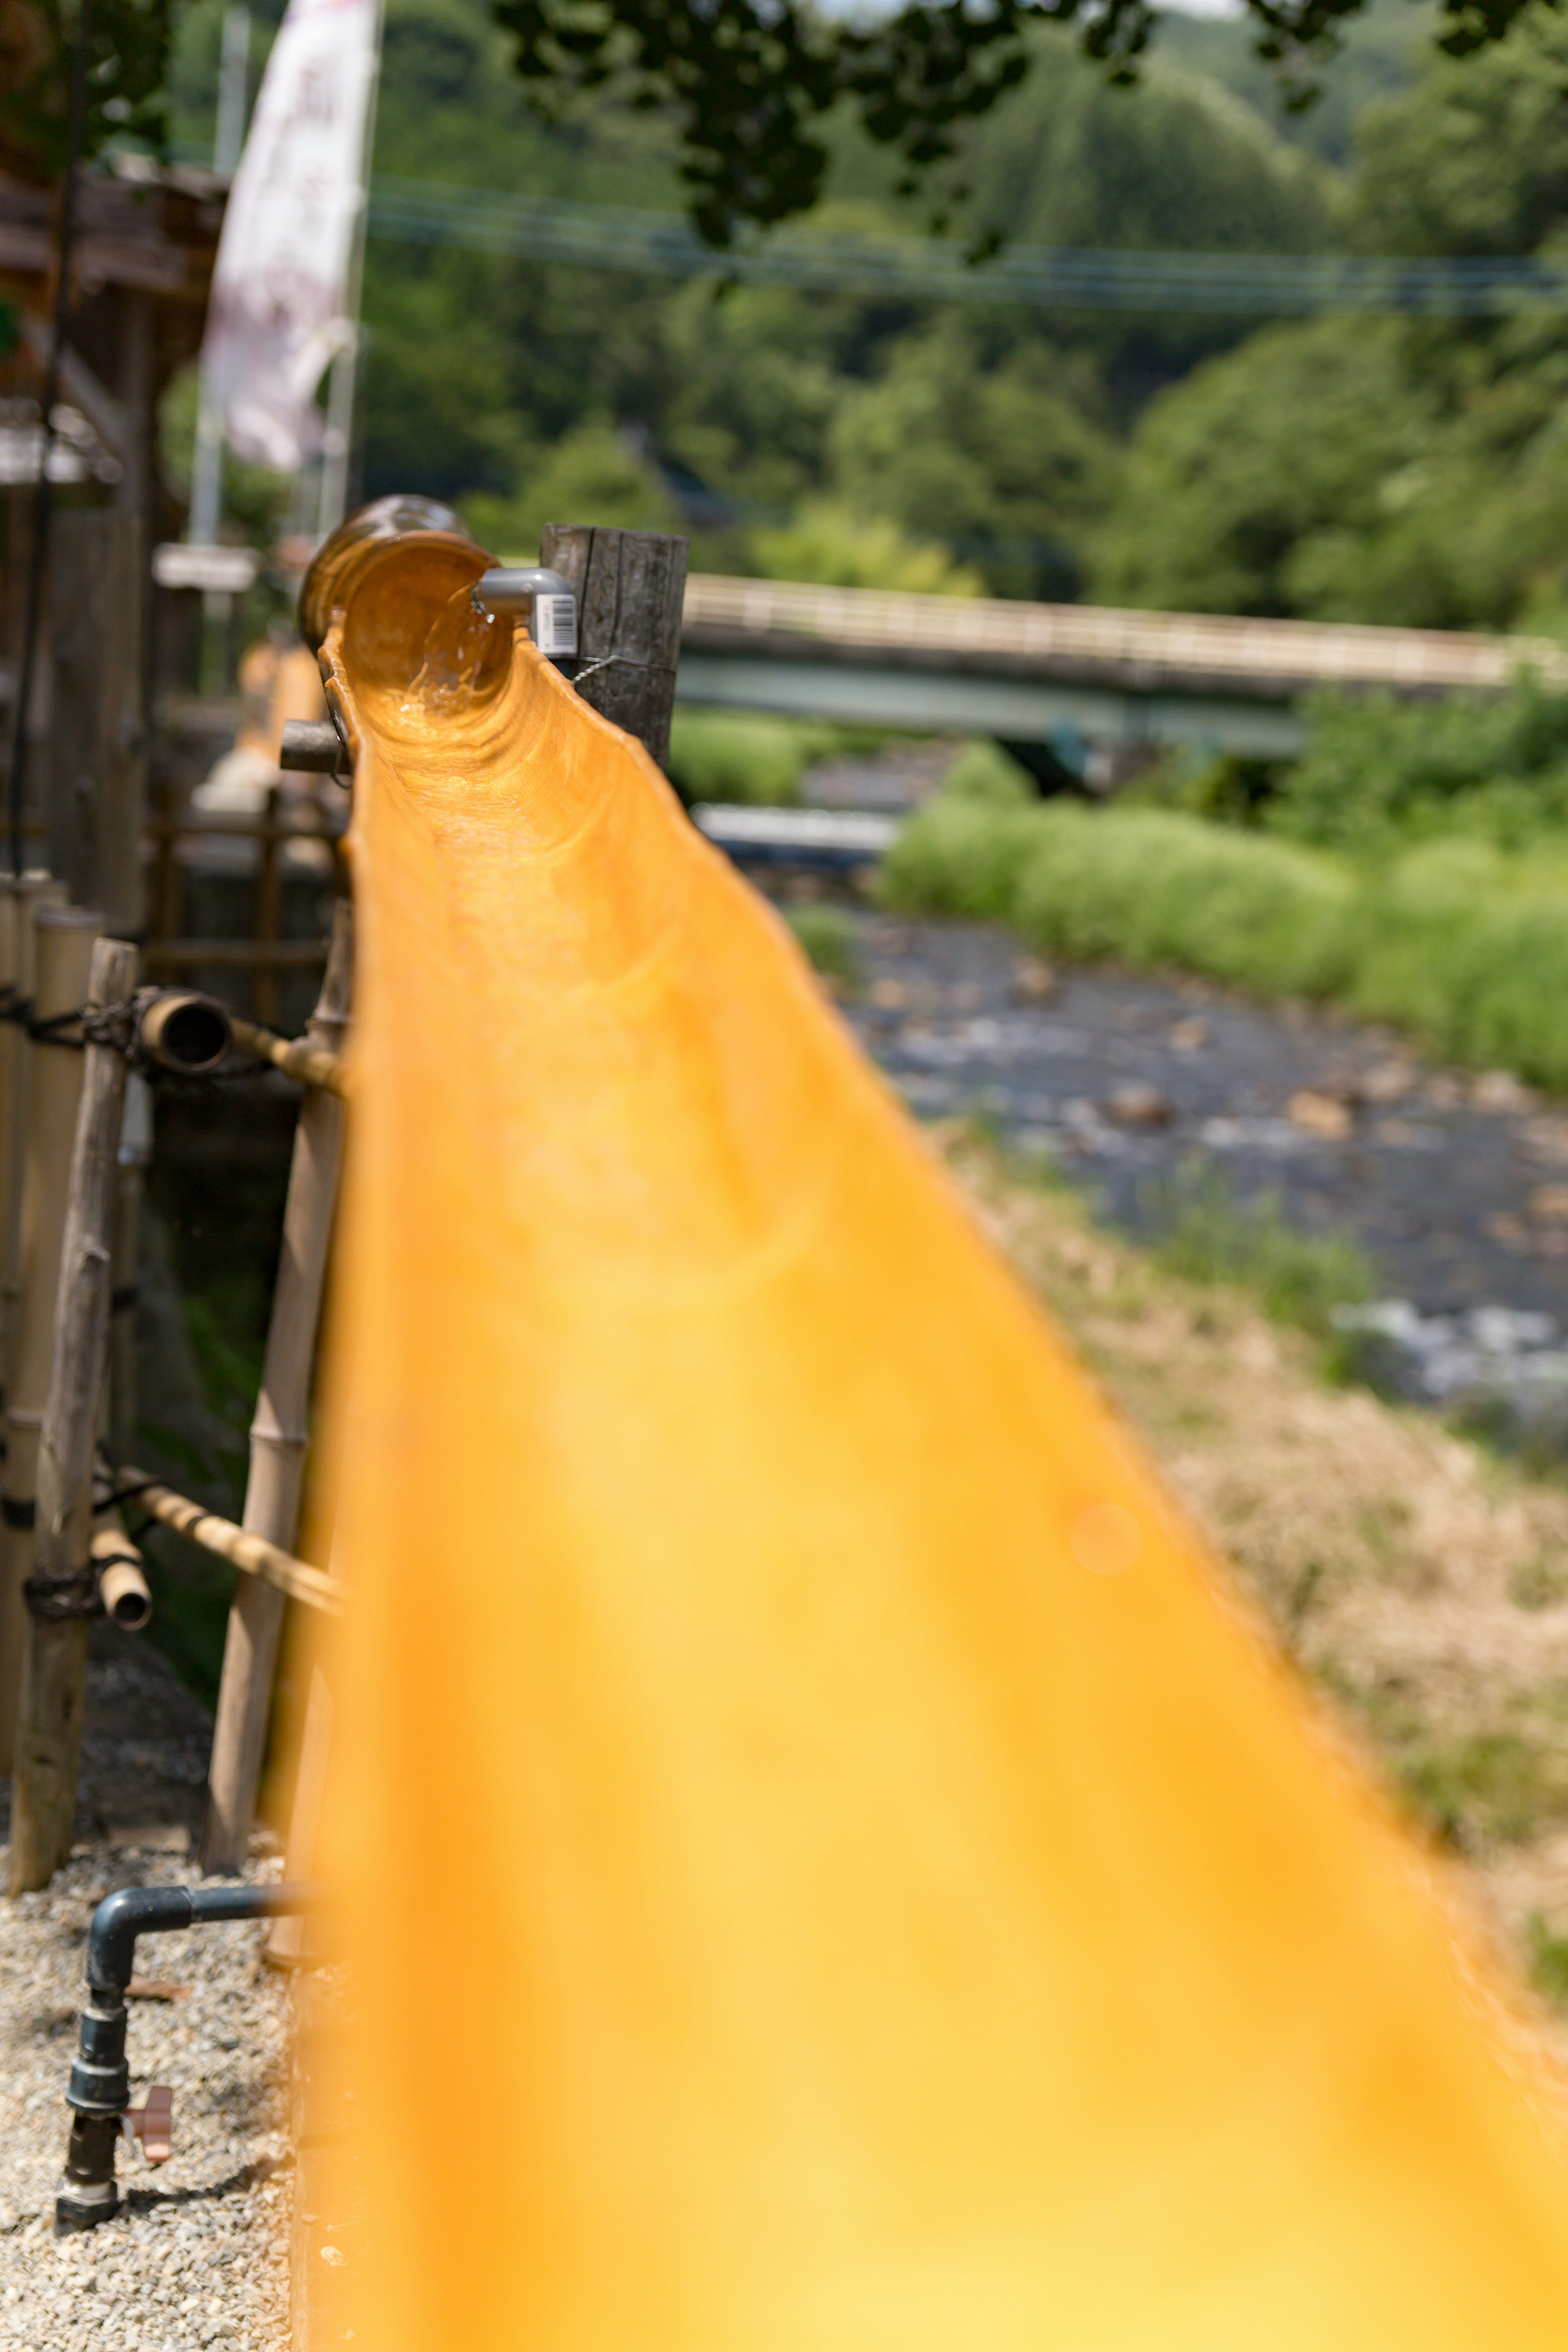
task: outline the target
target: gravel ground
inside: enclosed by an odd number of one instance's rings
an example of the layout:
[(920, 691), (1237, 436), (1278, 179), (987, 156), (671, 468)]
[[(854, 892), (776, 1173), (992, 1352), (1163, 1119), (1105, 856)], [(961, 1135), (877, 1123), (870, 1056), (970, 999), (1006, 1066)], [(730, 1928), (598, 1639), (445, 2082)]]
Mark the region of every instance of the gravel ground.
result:
[[(286, 2132), (289, 1980), (262, 1959), (262, 1925), (226, 1926), (144, 1939), (138, 1947), (138, 1979), (149, 1994), (132, 2000), (129, 2036), (133, 2095), (153, 2080), (174, 2087), (174, 2156), (155, 2168), (122, 2143), (119, 2162), (124, 2202), (119, 2218), (91, 2232), (56, 2241), (52, 2210), (68, 2120), (63, 2099), (84, 1988), (86, 1935), (94, 1903), (120, 1885), (198, 1882), (185, 1857), (197, 1794), (190, 1777), (206, 1719), (156, 1653), (107, 1628), (95, 1628), (89, 1677), (81, 1821), (96, 1830), (47, 1891), (0, 1904), (0, 2347), (54, 2352), (86, 2345), (119, 2352), (187, 2352), (216, 2344), (241, 2352), (281, 2352), (288, 2340), (288, 2239), (291, 2178)], [(276, 1861), (260, 1859), (251, 1875), (277, 1876)]]

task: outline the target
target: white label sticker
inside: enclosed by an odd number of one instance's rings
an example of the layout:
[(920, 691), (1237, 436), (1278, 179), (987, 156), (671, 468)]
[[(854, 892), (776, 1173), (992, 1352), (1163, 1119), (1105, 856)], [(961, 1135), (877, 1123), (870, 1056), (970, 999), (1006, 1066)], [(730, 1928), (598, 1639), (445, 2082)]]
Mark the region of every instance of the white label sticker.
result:
[(540, 593), (533, 599), (533, 635), (540, 651), (549, 657), (575, 655), (577, 647), (576, 604), (573, 594)]

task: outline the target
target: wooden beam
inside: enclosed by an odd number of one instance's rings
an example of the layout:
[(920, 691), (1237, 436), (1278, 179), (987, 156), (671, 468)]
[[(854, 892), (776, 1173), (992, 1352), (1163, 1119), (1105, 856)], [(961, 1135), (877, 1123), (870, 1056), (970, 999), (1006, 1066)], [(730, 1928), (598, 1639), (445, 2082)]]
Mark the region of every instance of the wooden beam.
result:
[[(314, 1086), (301, 1101), (285, 1212), (282, 1251), (272, 1307), (260, 1392), (250, 1434), (250, 1463), (243, 1519), (245, 1530), (289, 1551), (297, 1540), (307, 1445), (310, 1395), (342, 1154), (344, 1105), (334, 1092)], [(215, 1729), (200, 1863), (206, 1872), (237, 1869), (245, 1858), (260, 1777), (285, 1602), (278, 1588), (247, 1577), (237, 1591), (230, 1612)], [(348, 901), (340, 901), (320, 1001), (306, 1033), (309, 1044), (336, 1055), (347, 1031), (353, 963), (352, 912)]]
[[(118, 1147), (128, 1070), (127, 1055), (114, 1042), (88, 1042), (81, 1057), (84, 1066), (70, 1165), (55, 1321), (53, 1359), (38, 1455), (34, 1580), (30, 1589), (13, 1780), (9, 1891), (12, 1895), (42, 1888), (68, 1857), (74, 1831), (84, 1702), (88, 1613), (91, 1604), (91, 1475), (108, 1358)], [(94, 1012), (129, 1004), (137, 984), (138, 951), (126, 941), (100, 938), (93, 946), (85, 1004)]]

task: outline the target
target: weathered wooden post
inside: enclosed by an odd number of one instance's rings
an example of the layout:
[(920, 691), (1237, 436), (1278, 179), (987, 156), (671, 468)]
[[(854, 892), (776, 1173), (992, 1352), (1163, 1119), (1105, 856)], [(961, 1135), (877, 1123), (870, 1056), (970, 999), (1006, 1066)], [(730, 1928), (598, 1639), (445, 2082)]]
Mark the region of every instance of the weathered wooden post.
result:
[(143, 669), (144, 538), (141, 515), (124, 508), (66, 509), (54, 516), (50, 535), (49, 641), (52, 665), (48, 863), (52, 873), (63, 878), (75, 903), (103, 909), (106, 930), (121, 938), (140, 937), (146, 913), (142, 858), (148, 740)]
[[(296, 1544), (307, 1449), (309, 1404), (342, 1154), (344, 1103), (329, 1088), (311, 1086), (303, 1096), (295, 1139), (277, 1286), (274, 1292), (261, 1387), (250, 1435), (250, 1463), (242, 1523), (246, 1530), (290, 1551)], [(284, 1612), (285, 1595), (254, 1578), (242, 1578), (231, 1605), (215, 1730), (200, 1864), (205, 1872), (235, 1870), (244, 1860), (255, 1811)], [(353, 929), (350, 902), (340, 900), (321, 996), (307, 1032), (312, 1042), (336, 1053), (346, 1032), (352, 983)]]
[(22, 1181), (27, 1124), (28, 1052), (24, 1019), (33, 989), (34, 910), (37, 905), (63, 903), (64, 887), (40, 872), (0, 880), (0, 981), (11, 1017), (0, 1022), (0, 1406), (11, 1390), (16, 1317)]
[[(68, 1856), (74, 1828), (84, 1700), (88, 1621), (93, 1608), (91, 1476), (108, 1359), (118, 1149), (128, 1066), (122, 1041), (89, 1035), (72, 1150), (54, 1329), (54, 1351), (38, 1453), (35, 1572), (26, 1588), (26, 1632), (14, 1765), (9, 1893), (14, 1895), (43, 1887)], [(89, 1016), (128, 1006), (137, 985), (138, 951), (126, 941), (99, 939), (93, 947), (85, 1003)]]
[[(54, 1326), (68, 1181), (86, 1062), (80, 1051), (31, 1040), (26, 1045), (26, 1125), (20, 1190), (17, 1297), (6, 1420), (6, 1449), (0, 1513), (5, 1522), (5, 1575), (0, 1595), (0, 1769), (11, 1770), (27, 1620), (21, 1588), (32, 1570), (38, 1451), (54, 1350)], [(77, 1012), (85, 1003), (93, 947), (103, 928), (99, 915), (45, 904), (32, 910), (33, 999), (37, 1020)]]
[(667, 534), (583, 526), (547, 525), (541, 538), (541, 562), (571, 583), (578, 602), (578, 656), (574, 682), (581, 698), (627, 732), (640, 739), (661, 768), (667, 764), (688, 561), (688, 541)]

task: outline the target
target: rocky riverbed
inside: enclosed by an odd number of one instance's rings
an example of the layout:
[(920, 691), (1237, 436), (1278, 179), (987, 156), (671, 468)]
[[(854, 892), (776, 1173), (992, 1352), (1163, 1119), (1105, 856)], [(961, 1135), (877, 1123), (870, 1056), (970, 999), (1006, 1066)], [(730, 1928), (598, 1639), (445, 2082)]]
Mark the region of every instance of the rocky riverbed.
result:
[(844, 1011), (868, 1048), (918, 1115), (978, 1114), (1016, 1150), (1044, 1154), (1087, 1192), (1109, 1223), (1145, 1236), (1168, 1223), (1184, 1191), (1212, 1185), (1241, 1207), (1266, 1200), (1302, 1231), (1352, 1237), (1372, 1264), (1382, 1297), (1359, 1319), (1368, 1368), (1384, 1385), (1422, 1401), (1494, 1401), (1524, 1425), (1568, 1436), (1568, 1106), (1542, 1097), (1504, 1072), (1461, 1073), (1429, 1064), (1392, 1033), (1306, 1005), (1260, 1006), (1184, 978), (1047, 966), (996, 927), (899, 919), (850, 910), (860, 971)]

